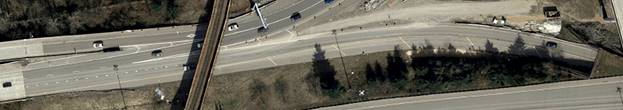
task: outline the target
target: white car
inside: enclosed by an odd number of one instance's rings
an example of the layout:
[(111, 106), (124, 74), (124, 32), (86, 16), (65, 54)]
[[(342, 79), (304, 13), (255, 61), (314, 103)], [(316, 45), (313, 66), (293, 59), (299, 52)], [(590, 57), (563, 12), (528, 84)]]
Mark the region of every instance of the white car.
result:
[(238, 28), (238, 24), (236, 23), (231, 23), (233, 24), (229, 24), (228, 27), (228, 31), (231, 31), (239, 29)]
[(197, 35), (194, 34), (190, 34), (185, 37), (193, 38)]
[(190, 68), (186, 65), (183, 65), (183, 70), (186, 71)]
[(133, 32), (133, 30), (126, 30), (123, 32)]
[(99, 40), (98, 41), (94, 41), (92, 45), (94, 49), (95, 48), (102, 48), (103, 46), (103, 41)]

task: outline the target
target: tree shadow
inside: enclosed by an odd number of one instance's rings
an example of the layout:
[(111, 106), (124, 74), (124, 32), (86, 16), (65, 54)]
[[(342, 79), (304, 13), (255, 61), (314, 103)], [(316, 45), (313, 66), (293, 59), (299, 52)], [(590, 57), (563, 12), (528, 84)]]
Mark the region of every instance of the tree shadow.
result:
[(316, 44), (314, 45), (315, 51), (312, 60), (312, 74), (308, 75), (307, 79), (311, 84), (313, 86), (318, 87), (318, 85), (325, 95), (328, 95), (332, 97), (336, 97), (339, 96), (340, 89), (342, 88), (339, 82), (335, 79), (336, 72), (335, 68), (331, 65), (329, 61), (326, 57), (325, 55), (325, 51), (323, 50), (322, 49), (320, 44)]
[(383, 69), (379, 62), (377, 61), (376, 60), (374, 64), (367, 63), (366, 66), (366, 78), (368, 81), (369, 82), (373, 82), (377, 81), (379, 82), (383, 82), (387, 79), (386, 78), (384, 74)]
[(406, 79), (405, 75), (407, 71), (407, 65), (403, 59), (402, 58), (402, 51), (398, 45), (395, 45), (392, 54), (388, 54), (386, 58), (387, 59), (387, 63), (388, 65), (386, 69), (387, 73), (387, 79), (390, 81), (395, 82), (399, 81), (404, 80)]
[(524, 50), (526, 49), (526, 45), (525, 42), (522, 37), (518, 34), (516, 39), (515, 40), (513, 44), (508, 47), (509, 48), (508, 51), (509, 54), (518, 55), (524, 55)]
[(499, 53), (499, 50), (493, 46), (494, 45), (490, 42), (491, 41), (487, 39), (484, 46), (485, 50), (485, 52), (490, 53), (496, 54)]
[(198, 19), (198, 23), (195, 27), (195, 33), (194, 31), (195, 36), (192, 41), (191, 48), (189, 51), (189, 55), (185, 64), (188, 68), (188, 70), (184, 72), (177, 91), (170, 104), (170, 110), (183, 110), (185, 106), (192, 83), (193, 78), (194, 76), (195, 70), (202, 46), (209, 22), (211, 18), (212, 9), (213, 1), (208, 0), (204, 8), (205, 13), (201, 15)]

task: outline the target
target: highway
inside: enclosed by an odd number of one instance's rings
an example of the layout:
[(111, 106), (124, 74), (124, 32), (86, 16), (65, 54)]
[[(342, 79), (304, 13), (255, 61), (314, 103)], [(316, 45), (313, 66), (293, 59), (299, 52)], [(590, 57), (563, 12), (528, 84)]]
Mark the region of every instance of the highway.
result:
[[(619, 31), (619, 33), (623, 33), (623, 1), (619, 0), (612, 0), (613, 9), (615, 13), (615, 16), (617, 23)], [(623, 35), (620, 35), (621, 39), (622, 39), (620, 43), (621, 43), (621, 46), (623, 46)]]
[[(9, 71), (0, 72), (8, 75), (0, 76), (0, 80), (7, 81), (14, 81), (16, 89), (0, 89), (0, 93), (8, 93), (0, 96), (0, 100), (11, 99), (71, 91), (88, 90), (103, 90), (117, 88), (113, 85), (116, 79), (100, 79), (109, 77), (115, 73), (119, 73), (122, 87), (134, 87), (161, 82), (177, 81), (181, 79), (182, 65), (194, 61), (187, 61), (188, 52), (192, 51), (198, 55), (198, 46), (189, 46), (195, 41), (200, 42), (204, 38), (191, 35), (206, 29), (197, 29), (196, 25), (177, 26), (124, 31), (54, 37), (21, 40), (0, 43), (2, 53), (0, 59), (17, 58), (21, 57), (63, 54), (99, 50), (92, 47), (92, 43), (97, 40), (103, 40), (105, 48), (119, 46), (123, 51), (104, 53), (94, 53), (45, 57), (28, 59), (31, 63), (24, 67)], [(222, 41), (221, 45), (239, 44), (256, 36), (269, 34), (291, 26), (296, 23), (288, 19), (292, 12), (301, 12), (305, 18), (307, 14), (311, 15), (322, 10), (326, 5), (319, 1), (300, 0), (292, 4), (283, 3), (262, 8), (268, 10), (265, 15), (271, 27), (270, 31), (263, 34), (251, 29), (253, 24), (261, 24), (254, 14), (250, 14), (231, 20), (240, 23), (240, 29), (229, 32)], [(164, 53), (162, 58), (151, 56), (150, 52), (161, 48)], [(120, 65), (118, 72), (113, 71), (112, 65)], [(124, 76), (131, 73), (137, 73), (132, 75)], [(288, 8), (274, 8), (283, 6)], [(154, 77), (145, 77), (145, 75), (152, 76)], [(19, 95), (10, 95), (14, 93)]]
[(299, 0), (299, 1), (280, 9), (273, 12), (262, 11), (263, 15), (266, 19), (267, 24), (269, 29), (266, 33), (258, 33), (257, 29), (261, 27), (261, 23), (257, 17), (257, 16), (249, 16), (252, 17), (256, 17), (255, 19), (251, 20), (238, 20), (238, 19), (227, 21), (227, 24), (238, 23), (240, 28), (234, 31), (229, 31), (225, 32), (225, 37), (223, 38), (222, 45), (227, 45), (232, 44), (251, 39), (262, 36), (281, 31), (290, 27), (297, 22), (290, 19), (290, 16), (295, 12), (299, 12), (305, 18), (311, 18), (311, 16), (318, 13), (327, 7), (328, 5), (324, 4), (322, 0)]
[(617, 87), (623, 87), (623, 77), (613, 77), (609, 78), (574, 81), (544, 84), (528, 86), (487, 90), (441, 94), (419, 96), (378, 100), (342, 105), (323, 108), (319, 108), (319, 110), (411, 110), (415, 109), (436, 110), (529, 110), (619, 110), (623, 109), (623, 100), (620, 92), (617, 92)]
[[(105, 59), (39, 69), (25, 69), (24, 75), (26, 86), (26, 93), (31, 96), (77, 90), (106, 89), (115, 88), (116, 79), (103, 80), (95, 78), (113, 74), (112, 64), (121, 64), (119, 71), (123, 87), (134, 87), (144, 84), (151, 84), (161, 82), (177, 81), (181, 79), (182, 71), (181, 65), (187, 63), (187, 56), (190, 44), (181, 43), (176, 46), (163, 48), (164, 57), (153, 59), (149, 50), (128, 55), (124, 55)], [(338, 37), (342, 53), (346, 56), (359, 55), (363, 50), (369, 53), (392, 50), (394, 45), (398, 45), (406, 49), (411, 45), (422, 46), (427, 42), (436, 47), (446, 47), (450, 43), (460, 49), (465, 50), (473, 45), (477, 48), (482, 48), (488, 38), (495, 47), (503, 51), (507, 49), (509, 45), (513, 43), (517, 36), (516, 32), (496, 29), (483, 28), (478, 26), (462, 25), (435, 25), (427, 27), (419, 28), (406, 27), (386, 28), (338, 33)], [(327, 58), (335, 58), (340, 56), (335, 46), (335, 41), (330, 33), (321, 33), (302, 36), (296, 39), (272, 42), (267, 41), (263, 44), (224, 49), (219, 52), (216, 64), (215, 74), (221, 74), (272, 67), (277, 66), (311, 61), (312, 57), (314, 44), (321, 44), (326, 53)], [(530, 34), (526, 34), (522, 37), (526, 42), (527, 47), (542, 45), (543, 40), (558, 42), (561, 49), (570, 51), (562, 51), (565, 58), (593, 61), (596, 55), (596, 50), (590, 46), (577, 44), (547, 37), (541, 37)], [(74, 59), (86, 59), (98, 57), (97, 55), (85, 55), (51, 62), (61, 62)], [(41, 63), (27, 67), (33, 67), (37, 65), (46, 65)], [(175, 76), (176, 78), (166, 77)]]
[[(321, 44), (326, 53), (326, 58), (337, 58), (341, 52), (344, 56), (359, 55), (363, 50), (367, 53), (386, 51), (392, 50), (396, 44), (406, 50), (412, 45), (419, 46), (430, 45), (444, 48), (451, 44), (463, 51), (470, 47), (483, 48), (485, 42), (489, 40), (501, 51), (506, 51), (519, 35), (524, 39), (528, 48), (541, 45), (546, 41), (552, 41), (557, 42), (564, 58), (593, 62), (596, 55), (596, 49), (586, 45), (573, 43), (561, 40), (529, 33), (519, 33), (515, 31), (482, 26), (447, 24), (413, 25), (394, 27), (371, 28), (336, 33), (341, 50), (336, 48), (334, 36), (329, 32), (323, 32), (281, 39), (270, 39), (260, 42), (241, 44), (245, 41), (258, 36), (281, 32), (302, 21), (293, 21), (289, 19), (290, 14), (297, 11), (303, 15), (303, 19), (309, 19), (313, 15), (320, 12), (329, 6), (318, 0), (302, 0), (286, 7), (266, 14), (271, 29), (266, 33), (257, 33), (256, 29), (260, 24), (258, 19), (235, 19), (230, 22), (238, 22), (240, 29), (226, 33), (220, 45), (233, 45), (221, 49), (215, 63), (214, 75), (218, 75), (243, 71), (307, 62), (311, 61), (315, 44)], [(35, 48), (41, 48), (41, 53), (50, 54), (92, 50), (92, 42), (96, 40), (103, 40), (105, 47), (121, 46), (122, 51), (103, 53), (95, 53), (60, 56), (30, 59), (34, 62), (16, 71), (0, 71), (0, 74), (10, 73), (23, 78), (23, 82), (13, 86), (23, 86), (25, 97), (73, 91), (94, 90), (105, 90), (118, 88), (116, 75), (119, 74), (122, 87), (136, 87), (151, 84), (181, 80), (184, 72), (182, 65), (194, 61), (188, 61), (189, 54), (200, 54), (198, 47), (192, 44), (194, 40), (199, 41), (204, 39), (188, 37), (188, 35), (204, 30), (196, 30), (194, 24), (172, 28), (158, 28), (138, 30), (131, 32), (114, 32), (28, 40), (27, 44), (35, 41)], [(160, 48), (163, 52), (163, 56), (159, 57), (152, 56), (150, 52)], [(114, 71), (112, 65), (119, 65), (118, 71)], [(248, 15), (247, 18), (256, 17), (253, 13)], [(537, 53), (530, 55), (544, 56), (544, 54)], [(5, 80), (5, 76), (0, 76), (0, 80)], [(0, 100), (5, 100), (1, 96)]]

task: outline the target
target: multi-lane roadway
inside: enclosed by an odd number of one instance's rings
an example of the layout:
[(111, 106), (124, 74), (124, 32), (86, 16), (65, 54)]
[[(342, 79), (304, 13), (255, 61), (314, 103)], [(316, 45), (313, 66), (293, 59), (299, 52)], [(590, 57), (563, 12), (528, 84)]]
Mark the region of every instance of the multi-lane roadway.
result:
[[(180, 43), (162, 48), (165, 56), (157, 58), (151, 55), (149, 50), (136, 52), (128, 48), (131, 53), (110, 58), (50, 67), (45, 69), (46, 63), (37, 63), (27, 67), (43, 66), (45, 68), (31, 69), (24, 69), (24, 75), (26, 86), (26, 93), (30, 96), (78, 90), (101, 89), (111, 89), (116, 82), (110, 75), (115, 75), (111, 65), (117, 64), (121, 65), (118, 72), (122, 79), (124, 87), (131, 87), (130, 85), (137, 85), (180, 80), (183, 71), (181, 65), (186, 63), (191, 45), (190, 43)], [(433, 25), (421, 28), (405, 27), (385, 28), (339, 33), (337, 35), (342, 54), (346, 56), (360, 55), (362, 51), (369, 52), (391, 51), (396, 44), (407, 49), (412, 45), (419, 46), (427, 45), (427, 41), (431, 46), (445, 48), (449, 43), (461, 50), (466, 50), (471, 47), (476, 48), (483, 48), (487, 39), (501, 51), (505, 51), (515, 41), (518, 32), (491, 28), (485, 28), (478, 26), (444, 24), (442, 25)], [(216, 65), (215, 74), (221, 74), (272, 67), (282, 65), (299, 63), (311, 61), (315, 44), (321, 44), (326, 53), (327, 58), (335, 58), (339, 56), (333, 36), (329, 32), (302, 36), (295, 39), (271, 42), (221, 50)], [(558, 42), (558, 48), (563, 50), (563, 57), (592, 62), (596, 55), (596, 50), (590, 46), (572, 43), (553, 38), (530, 34), (519, 34), (525, 40), (527, 49), (542, 45), (544, 41), (551, 41)], [(73, 59), (92, 59), (103, 58), (105, 54), (80, 56), (51, 62), (71, 61)], [(109, 55), (118, 53), (105, 53)], [(123, 54), (123, 50), (117, 54)], [(109, 77), (109, 79), (97, 79)]]
[(318, 109), (325, 110), (411, 110), (415, 109), (434, 110), (619, 110), (623, 109), (623, 101), (621, 92), (617, 91), (617, 88), (623, 87), (623, 77), (613, 77), (609, 78), (586, 80), (565, 82), (518, 87), (488, 90), (430, 95), (379, 100), (322, 108)]
[[(113, 89), (118, 88), (116, 74), (120, 76), (120, 82), (123, 87), (133, 87), (164, 82), (177, 81), (181, 79), (184, 72), (182, 65), (192, 61), (188, 61), (189, 54), (198, 54), (198, 47), (192, 42), (202, 38), (195, 38), (188, 36), (195, 33), (195, 26), (178, 26), (174, 28), (147, 29), (121, 33), (120, 32), (84, 35), (42, 41), (41, 45), (43, 53), (59, 53), (93, 49), (92, 42), (96, 40), (104, 40), (105, 46), (120, 46), (122, 51), (103, 53), (94, 53), (49, 57), (38, 59), (17, 71), (4, 71), (0, 73), (17, 73), (16, 77), (23, 77), (23, 85), (17, 82), (15, 86), (24, 86), (24, 96), (34, 96), (72, 91)], [(435, 47), (446, 47), (449, 43), (461, 50), (467, 50), (467, 48), (482, 48), (488, 39), (495, 47), (504, 52), (520, 35), (528, 48), (542, 45), (546, 41), (558, 42), (558, 49), (563, 50), (562, 56), (566, 58), (592, 62), (596, 55), (596, 50), (588, 45), (578, 44), (536, 34), (522, 33), (515, 31), (481, 26), (446, 24), (432, 24), (428, 25), (408, 25), (396, 27), (371, 28), (345, 32), (339, 32), (334, 36), (330, 32), (318, 33), (293, 37), (285, 39), (276, 39), (242, 45), (232, 46), (221, 50), (215, 66), (215, 75), (265, 68), (311, 61), (315, 44), (320, 44), (326, 52), (327, 58), (337, 58), (340, 53), (346, 56), (358, 55), (363, 51), (368, 53), (392, 50), (394, 46), (398, 45), (406, 49), (412, 45), (421, 46), (430, 44)], [(271, 30), (267, 33), (275, 33), (291, 27), (296, 22), (289, 19), (290, 14), (294, 12), (300, 12), (304, 18), (323, 10), (327, 5), (321, 2), (312, 0), (303, 0), (280, 10), (266, 14)], [(260, 24), (259, 20), (247, 20), (234, 21), (241, 25), (239, 30), (226, 32), (222, 44), (235, 44), (262, 35), (255, 30)], [(158, 49), (163, 50), (163, 56), (157, 57), (152, 55), (151, 51)], [(337, 49), (335, 37), (337, 37), (341, 50)], [(119, 65), (118, 71), (114, 70), (112, 65)], [(536, 56), (544, 56), (537, 53)]]
[[(182, 65), (188, 63), (187, 56), (189, 52), (197, 52), (202, 39), (198, 34), (206, 29), (200, 29), (194, 25), (179, 26), (116, 32), (66, 36), (25, 40), (2, 43), (2, 51), (0, 59), (62, 54), (90, 51), (102, 49), (91, 47), (94, 41), (100, 40), (104, 41), (104, 48), (120, 46), (122, 51), (103, 53), (95, 53), (55, 56), (29, 59), (32, 63), (23, 68), (15, 68), (15, 70), (0, 72), (4, 74), (11, 74), (1, 76), (0, 80), (11, 81), (15, 84), (14, 88), (21, 88), (20, 91), (9, 89), (0, 88), (0, 93), (6, 93), (7, 97), (0, 96), (0, 100), (10, 99), (71, 91), (109, 89), (115, 88), (114, 84), (118, 79), (104, 79), (119, 73), (123, 87), (134, 87), (149, 84), (180, 80), (181, 76)], [(240, 29), (227, 31), (221, 44), (225, 45), (238, 43), (290, 27), (294, 22), (289, 19), (292, 13), (299, 12), (304, 15), (317, 13), (328, 5), (320, 1), (301, 0), (291, 4), (267, 5), (273, 8), (262, 7), (268, 11), (265, 15), (270, 29), (265, 33), (258, 33), (255, 29), (260, 22), (254, 14), (249, 14), (232, 20), (227, 24), (235, 22), (239, 24)], [(149, 53), (154, 50), (160, 50), (164, 52), (162, 57), (155, 57)], [(113, 71), (112, 65), (119, 65), (118, 71)], [(27, 94), (12, 96), (13, 92), (17, 94)], [(274, 8), (275, 7), (287, 7), (285, 8)], [(132, 75), (129, 73), (137, 73)]]

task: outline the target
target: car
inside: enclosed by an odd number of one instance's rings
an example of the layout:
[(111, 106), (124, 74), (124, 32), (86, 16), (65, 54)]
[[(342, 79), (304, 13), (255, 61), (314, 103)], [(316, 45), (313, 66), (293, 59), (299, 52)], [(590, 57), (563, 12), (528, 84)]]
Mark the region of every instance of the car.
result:
[(233, 31), (238, 29), (238, 24), (236, 23), (232, 23), (228, 25), (228, 31)]
[(95, 48), (102, 48), (103, 46), (103, 41), (99, 40), (95, 41), (94, 41), (92, 45), (94, 49)]
[(186, 71), (190, 70), (191, 68), (189, 65), (183, 64), (183, 70)]
[(197, 43), (196, 46), (197, 48), (201, 48), (202, 44), (203, 43)]
[(190, 34), (185, 37), (193, 38), (197, 35), (194, 34)]
[(291, 20), (297, 20), (303, 17), (301, 15), (299, 12), (294, 12), (290, 17)]
[(133, 30), (126, 30), (123, 32), (133, 32)]
[(551, 41), (547, 41), (545, 45), (549, 48), (557, 48), (557, 43)]
[(151, 55), (155, 57), (159, 57), (162, 56), (162, 50), (155, 50), (151, 52)]
[(2, 84), (3, 88), (11, 87), (12, 85), (12, 83), (10, 82), (5, 82)]

